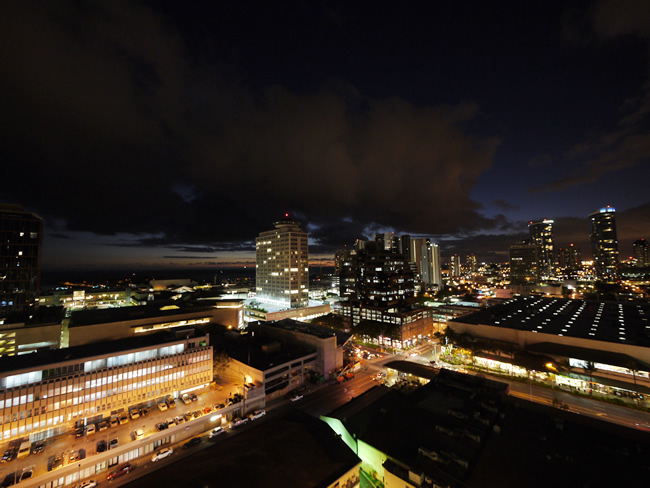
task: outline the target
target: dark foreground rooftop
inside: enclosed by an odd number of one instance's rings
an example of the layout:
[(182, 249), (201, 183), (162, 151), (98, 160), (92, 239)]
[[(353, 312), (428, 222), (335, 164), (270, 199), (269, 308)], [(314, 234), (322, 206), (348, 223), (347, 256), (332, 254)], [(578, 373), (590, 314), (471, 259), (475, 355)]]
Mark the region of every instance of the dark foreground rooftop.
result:
[(199, 488), (235, 487), (240, 488), (287, 488), (328, 488), (341, 476), (359, 464), (359, 459), (337, 435), (323, 422), (297, 410), (276, 418), (267, 418), (235, 435), (226, 434), (218, 439), (217, 443), (128, 484), (128, 488), (172, 487)]
[(591, 487), (619, 486), (630, 480), (647, 479), (650, 474), (650, 437), (648, 433), (549, 407), (535, 404), (504, 395), (506, 385), (476, 377), (444, 370), (429, 384), (409, 393), (393, 390), (356, 409), (357, 398), (331, 415), (343, 422), (351, 434), (392, 457), (399, 463), (385, 463), (384, 468), (407, 480), (409, 475), (401, 463), (441, 483), (455, 488), (476, 487), (486, 488)]

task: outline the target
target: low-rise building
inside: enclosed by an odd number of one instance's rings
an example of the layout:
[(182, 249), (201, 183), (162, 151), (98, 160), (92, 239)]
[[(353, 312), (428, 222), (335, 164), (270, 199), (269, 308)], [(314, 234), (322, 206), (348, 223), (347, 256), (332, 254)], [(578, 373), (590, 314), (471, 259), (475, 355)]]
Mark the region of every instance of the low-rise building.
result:
[[(518, 297), (451, 321), (449, 325), (455, 333), (465, 333), (475, 338), (513, 345), (518, 350), (554, 359), (556, 365), (549, 367), (546, 373), (553, 375), (556, 382), (587, 392), (596, 388), (604, 393), (623, 393), (617, 390), (650, 393), (650, 305), (644, 303), (591, 301), (540, 297)], [(583, 374), (558, 374), (558, 364)]]
[(137, 336), (180, 327), (192, 327), (210, 323), (214, 323), (234, 328), (240, 328), (243, 324), (243, 304), (242, 300), (221, 300), (209, 302), (201, 301), (190, 302), (180, 301), (152, 302), (141, 306), (105, 309), (83, 310), (72, 312), (67, 330), (69, 337), (69, 345), (73, 346)]
[(132, 405), (151, 405), (168, 396), (176, 397), (187, 391), (208, 387), (213, 375), (212, 348), (209, 344), (209, 337), (204, 335), (197, 336), (194, 329), (179, 329), (170, 332), (17, 356), (0, 357), (0, 417), (2, 436), (5, 441), (26, 436), (33, 440), (39, 440), (66, 432), (75, 426), (97, 421), (118, 410), (127, 409)]
[(40, 307), (28, 312), (19, 312), (10, 314), (0, 321), (0, 356), (21, 355), (41, 350), (56, 349), (60, 347), (64, 315), (64, 307)]

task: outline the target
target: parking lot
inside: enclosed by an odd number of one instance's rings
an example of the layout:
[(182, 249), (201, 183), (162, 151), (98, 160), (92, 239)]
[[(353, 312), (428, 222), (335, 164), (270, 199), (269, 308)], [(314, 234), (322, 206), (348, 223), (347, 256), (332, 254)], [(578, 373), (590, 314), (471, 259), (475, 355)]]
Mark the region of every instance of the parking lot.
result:
[[(128, 449), (136, 441), (145, 441), (150, 437), (182, 424), (186, 425), (187, 433), (198, 431), (198, 426), (205, 427), (207, 431), (218, 424), (226, 425), (232, 416), (242, 416), (243, 402), (234, 403), (238, 396), (234, 398), (225, 390), (210, 390), (182, 399), (168, 400), (164, 403), (135, 407), (115, 414), (101, 421), (85, 427), (71, 430), (66, 434), (37, 443), (32, 443), (29, 453), (18, 459), (17, 452), (19, 441), (3, 445), (1, 452), (5, 453), (5, 460), (0, 465), (0, 478), (2, 486), (9, 486), (17, 481), (23, 486), (38, 486), (39, 476), (74, 465), (79, 465), (79, 478), (83, 479), (83, 468), (93, 456), (108, 456), (112, 451), (117, 454)], [(206, 418), (214, 420), (208, 422)]]

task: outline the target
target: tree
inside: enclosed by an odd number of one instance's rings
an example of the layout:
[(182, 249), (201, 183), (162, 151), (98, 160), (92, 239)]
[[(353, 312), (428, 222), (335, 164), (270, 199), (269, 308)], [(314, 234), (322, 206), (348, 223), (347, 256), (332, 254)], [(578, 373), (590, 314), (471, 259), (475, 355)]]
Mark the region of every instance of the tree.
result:
[(217, 351), (213, 349), (213, 372), (214, 376), (218, 376), (220, 370), (226, 369), (232, 360), (228, 354), (224, 351)]
[(316, 325), (337, 330), (344, 330), (345, 328), (344, 320), (342, 316), (335, 314), (331, 313), (326, 315), (314, 318), (310, 323)]

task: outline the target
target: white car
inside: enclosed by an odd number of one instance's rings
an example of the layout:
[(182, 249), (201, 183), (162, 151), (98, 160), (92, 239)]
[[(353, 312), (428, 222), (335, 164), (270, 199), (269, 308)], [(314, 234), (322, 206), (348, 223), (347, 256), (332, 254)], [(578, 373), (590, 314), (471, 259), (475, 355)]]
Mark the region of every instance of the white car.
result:
[(211, 439), (221, 434), (225, 433), (225, 430), (221, 427), (216, 427), (210, 432), (209, 437)]
[(266, 413), (264, 409), (263, 409), (253, 412), (250, 416), (251, 420), (259, 419), (260, 418), (267, 414)]
[(138, 429), (135, 431), (135, 435), (136, 439), (141, 439), (144, 437), (144, 433), (143, 429)]
[(78, 484), (78, 488), (93, 488), (97, 487), (98, 484), (97, 481), (93, 480), (89, 480), (85, 481), (79, 485)]
[(174, 453), (172, 448), (164, 448), (157, 453), (152, 456), (152, 461), (155, 462), (170, 456)]
[(302, 399), (303, 399), (303, 395), (296, 393), (295, 395), (291, 397), (291, 401), (294, 402), (296, 402)]

